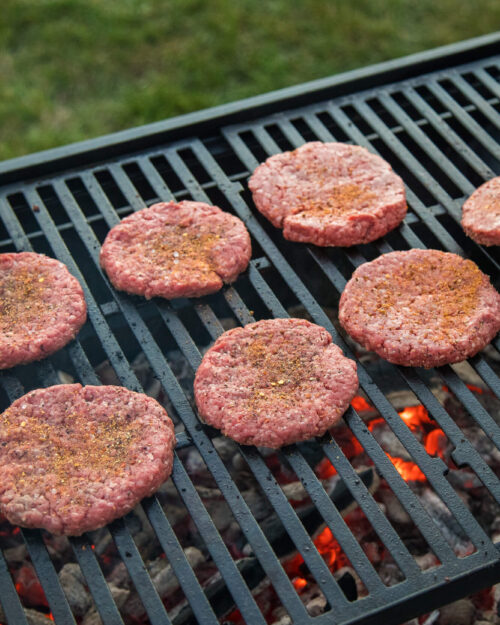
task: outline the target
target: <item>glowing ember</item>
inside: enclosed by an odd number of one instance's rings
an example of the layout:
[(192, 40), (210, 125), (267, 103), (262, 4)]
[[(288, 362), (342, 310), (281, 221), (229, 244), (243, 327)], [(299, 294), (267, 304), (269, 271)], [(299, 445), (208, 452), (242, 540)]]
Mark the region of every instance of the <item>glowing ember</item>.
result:
[(410, 429), (415, 430), (421, 428), (423, 424), (429, 424), (433, 423), (429, 417), (427, 411), (424, 406), (420, 405), (415, 406), (407, 407), (397, 414), (403, 419)]
[(324, 458), (318, 465), (316, 469), (317, 476), (321, 479), (327, 479), (332, 476), (337, 474), (337, 471), (328, 459)]
[(15, 578), (15, 587), (19, 595), (28, 606), (40, 606), (49, 607), (42, 587), (31, 565), (23, 565), (17, 572)]
[(365, 411), (372, 411), (375, 409), (361, 396), (355, 396), (351, 402), (351, 406), (358, 412)]
[(297, 577), (292, 580), (292, 583), (295, 589), (299, 592), (307, 585), (307, 580), (301, 577)]
[(437, 456), (444, 458), (444, 451), (446, 447), (447, 442), (447, 438), (443, 430), (438, 428), (433, 430), (428, 434), (425, 442), (425, 446), (426, 450), (430, 455)]
[(426, 477), (420, 469), (416, 464), (410, 461), (405, 461), (400, 458), (389, 456), (391, 455), (387, 454), (389, 458), (394, 465), (398, 472), (403, 478), (406, 481), (426, 481)]
[[(482, 388), (471, 384), (466, 384), (467, 388), (472, 391), (478, 394), (484, 394), (485, 392), (489, 392)], [(444, 385), (443, 384), (442, 389), (442, 390), (449, 393), (450, 391), (448, 387)]]

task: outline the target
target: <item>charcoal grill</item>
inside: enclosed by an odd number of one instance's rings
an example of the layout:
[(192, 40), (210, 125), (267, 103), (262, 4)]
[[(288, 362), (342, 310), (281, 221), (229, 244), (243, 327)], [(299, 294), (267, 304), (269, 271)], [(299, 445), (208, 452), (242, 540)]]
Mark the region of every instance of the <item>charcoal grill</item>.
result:
[[(327, 613), (311, 618), (213, 445), (211, 429), (202, 427), (164, 354), (162, 339), (178, 348), (194, 372), (200, 361), (200, 349), (222, 332), (221, 310), (229, 310), (241, 325), (266, 316), (287, 316), (289, 307), (300, 304), (312, 320), (330, 330), (336, 342), (352, 357), (352, 352), (325, 312), (324, 300), (337, 298), (354, 268), (381, 253), (413, 247), (433, 247), (468, 256), (495, 279), (500, 265), (499, 250), (482, 248), (464, 236), (459, 226), (461, 202), (482, 182), (500, 173), (500, 35), (496, 34), (262, 96), (51, 151), (8, 161), (0, 165), (0, 252), (34, 250), (51, 254), (66, 264), (84, 288), (89, 314), (89, 323), (64, 353), (81, 383), (99, 384), (95, 369), (98, 360), (108, 358), (122, 384), (132, 390), (142, 390), (129, 362), (128, 344), (140, 345), (183, 425), (176, 449), (196, 446), (293, 623), (398, 623), (500, 581), (499, 549), (447, 480), (447, 468), (441, 459), (429, 456), (361, 363), (357, 363), (361, 387), (409, 453), (476, 549), (471, 555), (458, 558), (414, 492), (402, 478), (356, 412), (350, 408), (344, 419), (441, 563), (431, 571), (423, 572), (334, 439), (327, 436), (317, 441), (406, 578), (395, 586), (385, 586), (298, 447), (284, 449), (281, 458), (294, 470), (369, 592), (365, 598), (349, 602), (314, 546), (311, 539), (258, 450), (243, 447), (242, 455), (329, 603)], [(388, 159), (407, 184), (409, 212), (399, 230), (372, 244), (345, 250), (328, 250), (288, 243), (254, 209), (246, 185), (249, 174), (264, 157), (313, 139), (350, 141), (364, 146)], [(201, 300), (146, 303), (113, 290), (98, 268), (99, 243), (121, 217), (156, 201), (176, 198), (209, 201), (242, 217), (253, 237), (254, 253), (247, 275), (218, 294)], [(176, 455), (172, 479), (233, 600), (247, 623), (265, 624), (263, 615), (201, 500), (182, 461)], [(474, 471), (495, 503), (500, 503), (500, 482), (430, 389), (426, 371), (391, 366), (392, 375), (413, 392), (454, 444), (453, 461)], [(141, 503), (191, 608), (194, 622), (209, 625), (219, 621), (156, 497)], [(153, 625), (171, 623), (166, 610), (151, 581), (125, 517), (108, 528)], [(21, 530), (56, 625), (76, 624), (40, 531)], [(124, 625), (87, 536), (70, 540), (75, 554), (104, 625)], [(0, 409), (29, 389), (57, 383), (55, 357), (34, 365), (0, 374)], [(450, 365), (434, 371), (480, 427), (500, 450), (500, 428)], [(0, 549), (0, 600), (8, 625), (28, 624), (4, 557)], [(500, 379), (481, 353), (469, 361), (490, 390), (500, 399)], [(161, 323), (161, 336), (150, 324), (153, 318)], [(492, 345), (500, 350), (498, 337)]]

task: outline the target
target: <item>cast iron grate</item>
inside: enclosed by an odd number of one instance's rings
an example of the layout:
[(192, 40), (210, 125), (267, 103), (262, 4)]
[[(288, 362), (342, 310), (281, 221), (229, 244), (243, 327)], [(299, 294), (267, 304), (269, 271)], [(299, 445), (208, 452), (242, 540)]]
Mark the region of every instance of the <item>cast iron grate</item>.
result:
[[(500, 562), (497, 546), (451, 485), (443, 460), (428, 455), (363, 365), (357, 362), (361, 387), (424, 474), (476, 550), (470, 556), (458, 557), (412, 489), (407, 485), (357, 413), (351, 408), (344, 419), (441, 563), (437, 568), (423, 572), (336, 442), (327, 435), (318, 442), (405, 577), (403, 582), (389, 587), (384, 584), (297, 446), (284, 449), (280, 457), (297, 475), (369, 592), (363, 599), (349, 601), (317, 551), (309, 535), (258, 450), (244, 447), (240, 452), (329, 603), (330, 611), (312, 619), (211, 441), (212, 431), (201, 426), (190, 402), (164, 355), (164, 341), (179, 351), (194, 373), (201, 359), (200, 350), (223, 331), (221, 316), (231, 314), (241, 325), (262, 317), (287, 315), (290, 308), (299, 304), (310, 318), (327, 328), (348, 355), (353, 354), (325, 311), (324, 301), (336, 301), (353, 269), (382, 252), (413, 247), (434, 247), (468, 256), (494, 278), (498, 276), (500, 257), (497, 250), (481, 248), (465, 237), (458, 225), (462, 201), (479, 183), (500, 173), (500, 55), (459, 66), (452, 54), (439, 72), (421, 75), (416, 65), (410, 80), (389, 84), (391, 78), (381, 72), (378, 87), (325, 101), (310, 90), (306, 106), (290, 108), (291, 101), (276, 98), (271, 115), (229, 125), (223, 119), (194, 137), (188, 126), (180, 140), (166, 143), (159, 133), (157, 143), (138, 153), (124, 142), (120, 158), (75, 169), (75, 158), (61, 159), (51, 176), (35, 182), (12, 183), (1, 188), (0, 252), (34, 250), (58, 257), (84, 286), (90, 319), (76, 341), (63, 352), (72, 373), (81, 383), (99, 384), (94, 367), (107, 357), (122, 384), (133, 390), (143, 390), (129, 363), (134, 350), (142, 349), (184, 428), (178, 435), (178, 449), (195, 444), (260, 564), (294, 623), (377, 623), (382, 618), (394, 624), (500, 580)], [(347, 250), (326, 250), (287, 243), (254, 209), (245, 183), (251, 171), (266, 156), (313, 139), (353, 141), (387, 157), (406, 182), (410, 212), (399, 230), (372, 244)], [(255, 252), (246, 276), (217, 295), (198, 301), (146, 303), (113, 290), (98, 268), (99, 247), (107, 231), (125, 215), (155, 201), (176, 198), (209, 201), (242, 217), (251, 233)], [(232, 597), (247, 623), (266, 623), (260, 609), (195, 488), (186, 468), (177, 454), (172, 479)], [(452, 457), (458, 467), (469, 466), (496, 503), (500, 503), (500, 482), (428, 386), (428, 372), (392, 366), (390, 373), (415, 394), (454, 445)], [(156, 496), (141, 503), (178, 580), (198, 624), (218, 623), (215, 609), (205, 595)], [(109, 530), (153, 625), (170, 623), (169, 616), (146, 570), (127, 518), (112, 523)], [(40, 531), (21, 531), (57, 625), (76, 624)], [(104, 625), (124, 624), (87, 535), (70, 541)], [(57, 356), (35, 365), (0, 374), (0, 409), (27, 390), (57, 383)], [(431, 372), (451, 390), (474, 421), (500, 450), (500, 428), (451, 366)], [(26, 619), (5, 560), (0, 549), (0, 602), (9, 625), (26, 625)], [(480, 354), (469, 361), (496, 397), (500, 398), (500, 380), (486, 358)]]

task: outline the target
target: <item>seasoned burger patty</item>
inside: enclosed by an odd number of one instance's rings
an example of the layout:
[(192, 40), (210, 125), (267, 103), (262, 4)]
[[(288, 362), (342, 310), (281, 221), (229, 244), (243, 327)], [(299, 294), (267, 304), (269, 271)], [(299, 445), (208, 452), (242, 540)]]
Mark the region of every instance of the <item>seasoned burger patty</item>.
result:
[(86, 319), (86, 305), (82, 289), (78, 281), (69, 272), (63, 263), (43, 255), (29, 252), (0, 254), (0, 370), (42, 359), (60, 349), (76, 336)]
[(148, 297), (158, 296), (170, 299), (180, 297), (198, 297), (217, 291), (226, 283), (232, 283), (247, 266), (251, 255), (250, 237), (242, 221), (217, 207), (199, 202), (183, 201), (157, 204), (130, 215), (108, 233), (101, 250), (100, 261), (114, 286), (118, 289)]
[(465, 203), (463, 207), (462, 218), (462, 226), (467, 235), (477, 242), (487, 246), (496, 245), (500, 245), (500, 177), (496, 177), (480, 186), (470, 197)]
[(30, 392), (14, 402), (0, 417), (0, 511), (11, 523), (27, 527), (45, 528), (55, 534), (79, 535), (87, 531), (94, 530), (127, 513), (143, 498), (152, 494), (169, 476), (172, 467), (175, 438), (173, 425), (165, 410), (151, 397), (114, 386), (85, 386), (71, 384), (55, 386)]
[(362, 265), (354, 272), (340, 299), (339, 319), (346, 331), (360, 344), (389, 361), (400, 365), (432, 367), (461, 361), (475, 354), (489, 343), (500, 329), (500, 296), (491, 284), (488, 277), (471, 261), (454, 254), (433, 250), (413, 250), (389, 253)]
[(208, 424), (220, 429), (224, 434), (240, 443), (276, 448), (320, 435), (339, 421), (359, 387), (355, 363), (344, 356), (325, 329), (302, 319), (275, 319), (261, 321), (225, 332), (206, 353), (197, 371), (194, 384), (195, 398), (200, 417)]
[(310, 142), (293, 151), (275, 155), (269, 158), (256, 169), (249, 181), (249, 185), (256, 207), (277, 227), (283, 229), (284, 238), (294, 241), (308, 242), (320, 246), (350, 246), (375, 240), (396, 227), (403, 219), (407, 210), (404, 184), (386, 161), (362, 147), (341, 143)]

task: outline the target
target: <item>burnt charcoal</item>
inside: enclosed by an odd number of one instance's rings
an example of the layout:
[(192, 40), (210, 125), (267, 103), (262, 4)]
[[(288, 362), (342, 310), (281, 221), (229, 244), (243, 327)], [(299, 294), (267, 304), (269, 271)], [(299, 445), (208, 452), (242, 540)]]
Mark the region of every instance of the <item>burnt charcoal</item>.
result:
[(392, 561), (385, 559), (380, 564), (377, 570), (380, 577), (383, 583), (387, 586), (392, 586), (403, 581), (405, 579), (403, 574), (400, 570), (398, 566)]
[(211, 440), (222, 460), (226, 463), (232, 462), (233, 459), (236, 454), (239, 454), (239, 450), (238, 445), (231, 439), (226, 437), (219, 436)]
[[(172, 568), (167, 559), (163, 558), (159, 558), (148, 564), (148, 572), (152, 578), (154, 584), (159, 595), (162, 599), (166, 599), (172, 593), (179, 589), (180, 585), (178, 580), (174, 573)], [(123, 608), (124, 613), (133, 619), (141, 619), (145, 612), (144, 606), (140, 598), (135, 589), (131, 589), (130, 593), (125, 598)], [(199, 550), (194, 547), (187, 547), (184, 552), (187, 559), (192, 568), (195, 569), (206, 560), (205, 556)]]
[(420, 556), (415, 556), (415, 560), (418, 566), (424, 571), (438, 565), (438, 561), (436, 556), (430, 551)]
[(471, 625), (474, 623), (475, 607), (469, 599), (461, 599), (440, 609), (440, 616), (437, 622), (440, 625)]
[(83, 617), (87, 612), (93, 603), (90, 594), (87, 589), (83, 575), (79, 565), (72, 563), (66, 563), (59, 573), (59, 579), (73, 613), (78, 617)]
[(382, 488), (378, 490), (378, 495), (385, 507), (386, 514), (389, 520), (402, 525), (412, 524), (412, 520), (397, 498), (394, 495), (388, 488)]
[(2, 550), (7, 561), (10, 565), (22, 564), (26, 560), (27, 556), (27, 549), (25, 543), (17, 546)]
[[(262, 520), (261, 527), (264, 533), (271, 544), (275, 552), (278, 557), (284, 557), (295, 550), (295, 545), (278, 518), (274, 513)], [(315, 533), (325, 523), (317, 508), (313, 505), (309, 505), (302, 508), (297, 509), (297, 513), (307, 532), (311, 535)], [(343, 482), (339, 480), (330, 495), (330, 497), (339, 511), (346, 511), (354, 500), (351, 493), (347, 488)], [(359, 477), (368, 488), (373, 491), (374, 487), (378, 487), (379, 481), (373, 469), (369, 468), (359, 473)], [(251, 550), (246, 548), (245, 553), (251, 555)]]
[(131, 583), (129, 575), (126, 567), (124, 562), (120, 560), (114, 567), (108, 577), (111, 583), (117, 587), (124, 588), (129, 588)]
[(320, 595), (306, 602), (306, 607), (307, 611), (310, 616), (314, 617), (318, 616), (322, 614), (326, 611), (327, 607), (327, 603), (326, 598), (322, 595)]
[[(49, 619), (47, 615), (32, 609), (24, 608), (24, 612), (28, 625), (50, 625), (54, 622)], [(0, 621), (6, 622), (6, 618), (3, 612), (1, 604), (0, 605)]]
[(81, 624), (82, 625), (102, 625), (102, 621), (99, 615), (95, 609), (91, 609), (86, 615)]
[(379, 422), (371, 430), (373, 435), (384, 451), (394, 457), (400, 458), (405, 461), (412, 461), (413, 459), (411, 455), (399, 440), (386, 422)]
[[(286, 612), (280, 616), (278, 620), (274, 620), (271, 625), (291, 625), (292, 623), (292, 619)], [(276, 616), (273, 613), (273, 617)]]
[[(179, 583), (170, 564), (161, 558), (156, 561), (156, 571), (150, 570), (151, 577), (160, 597), (164, 598), (179, 588)], [(201, 551), (193, 547), (187, 547), (185, 550), (185, 555), (192, 568), (195, 569), (204, 562), (206, 558)], [(153, 567), (154, 563), (150, 566)]]
[(422, 492), (420, 498), (423, 505), (429, 513), (432, 519), (450, 545), (460, 557), (471, 553), (473, 548), (471, 543), (466, 536), (458, 523), (447, 507), (439, 497), (427, 487)]

